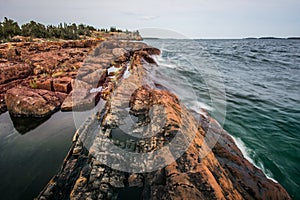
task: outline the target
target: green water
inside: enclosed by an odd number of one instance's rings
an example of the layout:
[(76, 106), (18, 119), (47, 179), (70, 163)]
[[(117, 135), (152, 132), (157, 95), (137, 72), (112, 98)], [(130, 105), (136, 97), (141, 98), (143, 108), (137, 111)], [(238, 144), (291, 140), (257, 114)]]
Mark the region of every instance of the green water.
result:
[[(300, 71), (300, 40), (198, 40), (163, 40), (146, 40), (146, 42), (162, 50), (162, 56), (158, 58), (161, 77), (171, 83), (185, 83), (184, 90), (177, 93), (183, 100), (187, 99), (187, 105), (192, 108), (195, 103), (208, 110), (211, 115), (217, 118), (226, 130), (246, 149), (246, 153), (254, 164), (261, 168), (267, 175), (282, 184), (294, 199), (300, 199)], [(211, 93), (219, 89), (218, 84), (224, 86), (227, 96), (219, 98), (226, 107), (226, 112), (219, 116), (220, 107), (212, 103)], [(212, 74), (209, 68), (213, 65), (217, 67), (218, 73)], [(196, 94), (197, 98), (193, 102), (189, 102), (189, 94)], [(209, 91), (208, 84), (213, 83), (216, 87)], [(226, 121), (221, 121), (224, 116)]]

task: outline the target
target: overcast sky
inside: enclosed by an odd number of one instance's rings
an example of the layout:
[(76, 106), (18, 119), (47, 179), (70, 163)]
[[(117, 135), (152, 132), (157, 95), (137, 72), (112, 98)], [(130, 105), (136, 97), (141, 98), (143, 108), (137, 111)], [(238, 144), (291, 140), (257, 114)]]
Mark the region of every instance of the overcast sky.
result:
[(72, 22), (89, 24), (99, 28), (104, 27), (116, 26), (119, 28), (133, 30), (144, 28), (157, 28), (170, 29), (180, 33), (190, 38), (236, 38), (249, 37), (272, 36), (280, 37), (295, 36), (300, 36), (300, 0), (146, 0), (44, 0), (0, 0), (0, 12), (1, 22), (5, 16), (15, 20), (22, 24), (31, 20), (38, 21), (47, 24), (57, 24), (60, 22)]

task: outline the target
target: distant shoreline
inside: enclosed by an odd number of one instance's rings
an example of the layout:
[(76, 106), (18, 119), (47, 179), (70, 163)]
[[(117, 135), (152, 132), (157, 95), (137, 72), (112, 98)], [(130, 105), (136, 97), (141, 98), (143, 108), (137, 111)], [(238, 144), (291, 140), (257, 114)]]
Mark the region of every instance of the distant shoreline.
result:
[(188, 39), (171, 38), (167, 38), (149, 37), (141, 37), (145, 40), (300, 40), (300, 37), (288, 37), (284, 38), (276, 37), (254, 37), (236, 38), (192, 38)]
[(247, 38), (241, 38), (244, 39), (251, 40), (251, 39), (255, 40), (256, 39), (274, 39), (278, 40), (276, 39), (287, 40), (285, 39), (292, 40), (290, 39), (295, 40), (300, 40), (300, 37), (289, 37), (285, 38), (275, 37), (261, 37), (257, 38), (253, 37), (249, 37)]

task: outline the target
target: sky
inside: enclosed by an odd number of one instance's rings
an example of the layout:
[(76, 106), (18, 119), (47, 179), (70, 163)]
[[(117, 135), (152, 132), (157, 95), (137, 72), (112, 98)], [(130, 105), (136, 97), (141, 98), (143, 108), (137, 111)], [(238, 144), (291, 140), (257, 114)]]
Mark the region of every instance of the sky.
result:
[[(148, 1), (142, 0), (8, 0), (0, 0), (0, 18), (2, 22), (5, 16), (15, 20), (20, 24), (33, 20), (46, 24), (57, 24), (61, 22), (74, 23), (72, 22), (89, 24), (99, 28), (108, 28), (112, 26), (123, 29), (134, 30), (144, 30), (144, 28), (154, 28), (164, 30), (170, 30), (188, 38), (234, 38), (255, 37), (270, 36), (279, 37), (300, 36), (300, 0), (152, 0)], [(152, 36), (157, 36), (148, 33), (147, 37)]]

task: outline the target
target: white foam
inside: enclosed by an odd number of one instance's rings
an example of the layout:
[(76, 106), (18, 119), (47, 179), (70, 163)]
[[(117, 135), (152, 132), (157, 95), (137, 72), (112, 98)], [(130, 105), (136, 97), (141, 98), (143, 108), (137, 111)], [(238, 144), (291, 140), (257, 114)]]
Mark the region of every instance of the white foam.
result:
[(109, 69), (108, 67), (108, 74), (112, 72), (115, 72), (119, 70), (120, 69), (113, 66), (112, 65)]
[(230, 135), (239, 149), (240, 149), (244, 157), (251, 163), (256, 167), (262, 170), (268, 179), (272, 180), (274, 182), (278, 183), (278, 181), (277, 181), (272, 177), (273, 175), (271, 171), (265, 168), (261, 162), (258, 163), (258, 166), (250, 156), (249, 154), (250, 150), (246, 147), (244, 143), (241, 139)]
[(202, 111), (200, 110), (204, 110), (203, 109), (207, 111), (212, 111), (215, 109), (210, 106), (202, 102), (198, 101), (193, 101), (189, 104), (191, 104), (190, 109), (191, 109), (198, 113), (202, 114)]
[(102, 86), (101, 86), (97, 88), (92, 88), (90, 91), (90, 93), (95, 93), (103, 91), (102, 90)]
[(160, 56), (152, 56), (156, 63), (160, 66), (174, 69), (178, 67), (177, 66), (173, 64), (172, 64), (166, 60), (164, 59)]
[(123, 78), (126, 79), (131, 75), (131, 74), (129, 70), (129, 65), (127, 65), (126, 68), (125, 73), (124, 71)]

